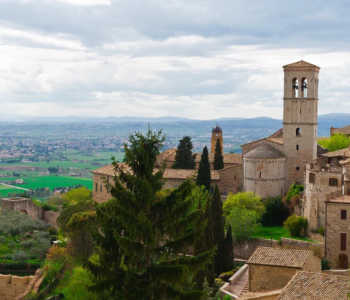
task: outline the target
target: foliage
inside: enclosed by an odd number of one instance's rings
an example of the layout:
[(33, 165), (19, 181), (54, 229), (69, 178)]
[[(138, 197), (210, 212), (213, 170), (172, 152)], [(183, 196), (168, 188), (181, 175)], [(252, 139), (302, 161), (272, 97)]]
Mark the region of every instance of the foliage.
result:
[(330, 262), (329, 262), (327, 258), (325, 258), (325, 257), (321, 259), (321, 265), (322, 271), (325, 270), (330, 270), (331, 268)]
[(29, 256), (27, 252), (23, 251), (18, 251), (14, 253), (12, 259), (14, 261), (20, 261), (23, 265), (29, 258)]
[(66, 248), (55, 245), (49, 249), (49, 250), (46, 256), (46, 259), (51, 262), (57, 262), (62, 263), (69, 257), (68, 252)]
[(298, 185), (295, 183), (293, 183), (290, 188), (288, 192), (287, 191), (287, 196), (286, 198), (288, 202), (290, 202), (294, 196), (299, 196), (299, 195), (304, 189), (303, 185)]
[(61, 197), (61, 195), (53, 195), (49, 197), (46, 202), (51, 205), (63, 205), (64, 201), (65, 201), (64, 198)]
[(157, 156), (160, 152), (164, 138), (161, 131), (154, 133), (149, 129), (145, 135), (137, 132), (129, 136), (129, 143), (124, 145), (124, 162), (130, 169), (122, 168), (117, 162), (113, 162), (116, 174), (113, 185), (109, 186), (112, 199), (97, 206), (95, 214), (91, 218), (91, 230), (95, 246), (96, 259), (90, 259), (85, 264), (94, 279), (90, 289), (98, 294), (99, 299), (155, 299), (201, 299), (203, 292), (194, 288), (194, 277), (196, 273), (212, 260), (215, 248), (199, 255), (191, 256), (185, 255), (198, 239), (204, 239), (205, 222), (191, 231), (187, 231), (189, 224), (194, 223), (204, 214), (200, 208), (193, 211), (194, 203), (199, 203), (199, 198), (194, 197), (200, 193), (193, 193), (199, 189), (188, 179), (162, 199), (157, 198), (157, 194), (161, 190), (164, 183), (163, 175), (164, 169), (154, 170)]
[(237, 207), (240, 208), (255, 211), (258, 217), (260, 218), (265, 212), (265, 207), (263, 203), (262, 202), (260, 197), (255, 195), (253, 192), (244, 192), (246, 193), (241, 193), (235, 194), (229, 193), (227, 200), (223, 205), (224, 215), (227, 216), (230, 214), (231, 210)]
[(317, 228), (317, 232), (321, 235), (324, 236), (325, 232), (325, 228), (322, 226)]
[(30, 239), (31, 240), (26, 240), (21, 242), (21, 246), (26, 250), (28, 250), (34, 247), (35, 245), (35, 244), (34, 240)]
[(340, 134), (335, 134), (334, 136), (333, 134), (330, 138), (322, 139), (318, 140), (318, 144), (325, 148), (329, 149), (329, 152), (335, 151), (343, 149), (348, 148), (350, 143), (350, 138), (348, 135)]
[(73, 269), (73, 273), (69, 280), (69, 283), (67, 288), (67, 292), (65, 292), (65, 290), (62, 291), (65, 296), (67, 299), (84, 300), (92, 300), (99, 299), (93, 293), (89, 292), (88, 288), (92, 284), (91, 277), (86, 269), (85, 270), (82, 266), (78, 266)]
[(190, 136), (185, 136), (179, 141), (179, 145), (176, 151), (175, 160), (172, 166), (173, 169), (195, 169), (196, 164), (195, 162), (196, 154), (192, 153), (193, 146), (191, 140)]
[(232, 229), (230, 225), (229, 224), (228, 228), (224, 242), (223, 260), (223, 264), (226, 270), (230, 270), (233, 269), (234, 265), (234, 261), (233, 244)]
[(243, 208), (239, 206), (236, 206), (231, 209), (229, 214), (226, 218), (226, 222), (231, 226), (233, 235), (238, 242), (241, 242), (245, 240), (250, 239), (252, 235), (260, 226), (259, 221), (260, 217), (255, 210)]
[(84, 187), (80, 188), (71, 190), (68, 192), (61, 195), (61, 199), (62, 198), (64, 202), (69, 202), (67, 203), (75, 202), (79, 203), (80, 202), (84, 202), (92, 198), (92, 191), (87, 189), (86, 187)]
[(211, 174), (210, 167), (208, 150), (206, 146), (205, 146), (201, 155), (201, 160), (200, 160), (196, 183), (199, 187), (203, 185), (206, 189), (208, 191), (210, 191), (211, 178)]
[(203, 288), (203, 295), (201, 299), (206, 300), (220, 300), (220, 297), (221, 293), (218, 285), (213, 286), (215, 287), (210, 287), (209, 283), (208, 283), (205, 279), (204, 284), (202, 284)]
[(6, 241), (6, 237), (4, 236), (0, 236), (0, 244), (4, 244)]
[(58, 210), (57, 206), (49, 204), (50, 203), (44, 202), (41, 204), (41, 208), (45, 211), (51, 211), (58, 212)]
[(220, 287), (221, 287), (225, 284), (225, 280), (224, 282), (221, 278), (216, 278), (215, 280), (215, 284), (216, 284)]
[(57, 235), (57, 229), (52, 226), (48, 228), (47, 227), (46, 231), (49, 232), (50, 235)]
[(262, 219), (261, 222), (263, 226), (270, 225), (282, 225), (284, 221), (288, 218), (289, 214), (289, 210), (288, 209), (282, 201), (282, 197), (277, 197), (273, 198), (269, 198), (263, 203), (265, 207), (266, 212), (262, 215)]
[(308, 222), (309, 221), (305, 218), (301, 216), (291, 215), (293, 216), (288, 217), (286, 221), (284, 223), (284, 227), (288, 229), (290, 233), (291, 236), (296, 236), (294, 237), (301, 236), (303, 229), (305, 232)]
[(214, 170), (219, 170), (224, 168), (224, 160), (223, 158), (221, 146), (220, 139), (217, 139), (217, 141), (215, 147), (214, 159), (213, 164)]
[(290, 235), (289, 230), (285, 228), (282, 226), (261, 226), (258, 230), (254, 232), (253, 237), (267, 239), (271, 239), (271, 235), (273, 240), (278, 240), (283, 237), (286, 238), (311, 242), (315, 242), (311, 240), (304, 237), (294, 237)]
[(225, 227), (225, 220), (223, 214), (223, 207), (221, 198), (217, 184), (214, 189), (214, 192), (212, 196), (211, 205), (212, 219), (216, 221), (213, 224), (213, 232), (214, 246), (218, 247), (214, 258), (214, 270), (215, 274), (219, 274), (227, 269), (224, 263), (224, 251), (225, 231), (224, 233)]

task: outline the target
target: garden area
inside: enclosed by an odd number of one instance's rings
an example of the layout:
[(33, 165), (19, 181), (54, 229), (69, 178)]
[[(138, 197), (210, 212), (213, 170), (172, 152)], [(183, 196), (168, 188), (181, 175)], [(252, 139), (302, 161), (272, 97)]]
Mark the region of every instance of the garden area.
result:
[(284, 238), (288, 238), (293, 239), (310, 242), (315, 242), (307, 238), (301, 236), (297, 237), (291, 235), (287, 228), (286, 228), (282, 226), (260, 226), (253, 234), (252, 232), (252, 237), (267, 239), (279, 240), (283, 237)]
[(12, 273), (19, 273), (34, 274), (37, 268), (39, 268), (47, 253), (51, 245), (51, 241), (56, 239), (56, 230), (51, 226), (40, 220), (32, 219), (27, 215), (12, 211), (0, 211), (0, 274)]

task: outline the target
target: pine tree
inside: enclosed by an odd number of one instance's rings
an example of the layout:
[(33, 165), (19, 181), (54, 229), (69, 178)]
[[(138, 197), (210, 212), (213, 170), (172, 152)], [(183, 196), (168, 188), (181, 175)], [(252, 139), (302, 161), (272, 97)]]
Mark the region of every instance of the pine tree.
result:
[[(93, 233), (96, 246), (95, 251), (98, 255), (98, 262), (91, 260), (86, 264), (93, 277), (93, 283), (92, 290), (98, 293), (100, 299), (126, 299), (130, 300), (149, 299), (155, 300), (162, 299), (201, 299), (203, 291), (193, 288), (194, 275), (212, 261), (215, 249), (208, 249), (199, 255), (192, 256), (186, 256), (188, 249), (201, 239), (205, 239), (204, 234), (206, 222), (198, 223), (198, 219), (203, 215), (203, 211), (196, 208), (200, 188), (197, 187), (188, 179), (176, 189), (167, 192), (161, 191), (164, 182), (163, 178), (164, 168), (155, 170), (156, 157), (160, 152), (164, 138), (160, 132), (154, 134), (150, 129), (146, 135), (139, 133), (131, 134), (129, 138), (129, 146), (125, 144), (124, 167), (114, 162), (115, 171), (114, 184), (109, 186), (110, 191), (113, 197), (110, 201), (99, 205), (96, 210), (96, 221), (97, 225)], [(194, 229), (192, 224), (199, 224)]]
[(224, 271), (229, 271), (233, 269), (234, 265), (234, 260), (233, 245), (233, 241), (231, 225), (230, 227), (229, 225), (224, 244), (224, 267), (225, 267)]
[(172, 166), (173, 169), (195, 169), (196, 164), (195, 162), (196, 154), (192, 153), (193, 146), (191, 140), (190, 136), (185, 136), (179, 141), (179, 145), (176, 152), (175, 160)]
[(222, 153), (221, 144), (220, 139), (217, 139), (216, 145), (215, 147), (215, 151), (213, 164), (214, 170), (219, 170), (224, 168), (224, 161)]
[[(205, 222), (206, 226), (204, 231), (205, 237), (196, 241), (194, 248), (195, 255), (200, 255), (206, 252), (214, 247), (213, 230), (213, 221), (211, 211), (211, 206), (210, 199), (208, 196), (208, 192), (201, 188), (202, 194), (200, 198), (199, 197), (199, 202), (198, 209), (203, 211), (201, 218), (197, 222), (196, 227), (201, 227), (203, 222)], [(206, 264), (204, 269), (198, 271), (196, 275), (196, 284), (198, 289), (203, 289), (204, 282), (207, 282), (213, 288), (215, 280), (214, 267), (213, 263), (208, 263), (210, 264)], [(202, 198), (207, 199), (202, 210)]]
[(203, 149), (203, 153), (202, 153), (200, 162), (198, 172), (196, 183), (199, 186), (205, 186), (206, 190), (210, 192), (211, 176), (209, 159), (208, 150), (206, 146)]
[(218, 249), (214, 258), (214, 270), (216, 275), (220, 275), (221, 273), (225, 271), (224, 260), (225, 253), (224, 252), (224, 248), (225, 234), (224, 230), (225, 224), (225, 220), (223, 214), (223, 207), (221, 198), (218, 187), (216, 184), (212, 197), (211, 209), (213, 221), (213, 229), (214, 245), (216, 245)]

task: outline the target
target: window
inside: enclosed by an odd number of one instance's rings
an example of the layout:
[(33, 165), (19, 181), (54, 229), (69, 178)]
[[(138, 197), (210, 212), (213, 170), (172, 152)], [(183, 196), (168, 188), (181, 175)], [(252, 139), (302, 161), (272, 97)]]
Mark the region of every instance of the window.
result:
[(305, 78), (303, 78), (301, 82), (301, 97), (307, 97), (307, 79)]
[(234, 177), (234, 180), (236, 180), (236, 174)]
[(95, 183), (95, 190), (97, 193), (98, 189), (98, 183)]
[(262, 174), (260, 170), (260, 179), (262, 176)]
[(329, 186), (338, 186), (338, 179), (334, 178), (329, 178)]
[(346, 233), (341, 233), (340, 236), (340, 250), (345, 251), (346, 251), (346, 243), (347, 237)]
[(293, 93), (293, 97), (298, 97), (298, 79), (296, 78), (294, 78), (292, 82)]
[(301, 113), (301, 108), (300, 110), (300, 115)]
[(298, 152), (299, 149), (299, 145), (296, 145), (296, 149)]
[(300, 169), (300, 167), (296, 167), (296, 170), (299, 171)]
[(315, 181), (315, 174), (313, 173), (309, 173), (309, 183), (314, 183)]
[(341, 210), (341, 220), (346, 220), (347, 218), (347, 210)]
[(296, 128), (296, 136), (301, 136), (301, 128)]
[(101, 183), (100, 188), (100, 192), (104, 191), (103, 190), (103, 187)]

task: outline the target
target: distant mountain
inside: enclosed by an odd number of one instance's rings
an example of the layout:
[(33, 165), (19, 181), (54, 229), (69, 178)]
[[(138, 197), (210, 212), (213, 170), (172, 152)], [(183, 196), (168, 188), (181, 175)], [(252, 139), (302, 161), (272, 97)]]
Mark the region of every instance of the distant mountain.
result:
[[(282, 127), (282, 120), (267, 117), (247, 118), (221, 118), (209, 120), (197, 120), (186, 118), (174, 117), (168, 116), (155, 118), (153, 117), (131, 117), (131, 116), (115, 117), (111, 116), (104, 118), (73, 116), (57, 117), (46, 117), (48, 116), (39, 117), (12, 115), (6, 115), (0, 117), (0, 122), (4, 122), (41, 123), (123, 123), (127, 126), (127, 123), (142, 123), (163, 124), (173, 124), (185, 128), (189, 126), (201, 128), (208, 130), (210, 129), (218, 123), (224, 129), (230, 130), (233, 129), (249, 129), (256, 128), (277, 129)], [(344, 113), (332, 113), (319, 116), (318, 133), (319, 136), (329, 136), (330, 127), (343, 127), (350, 124), (350, 114)]]

